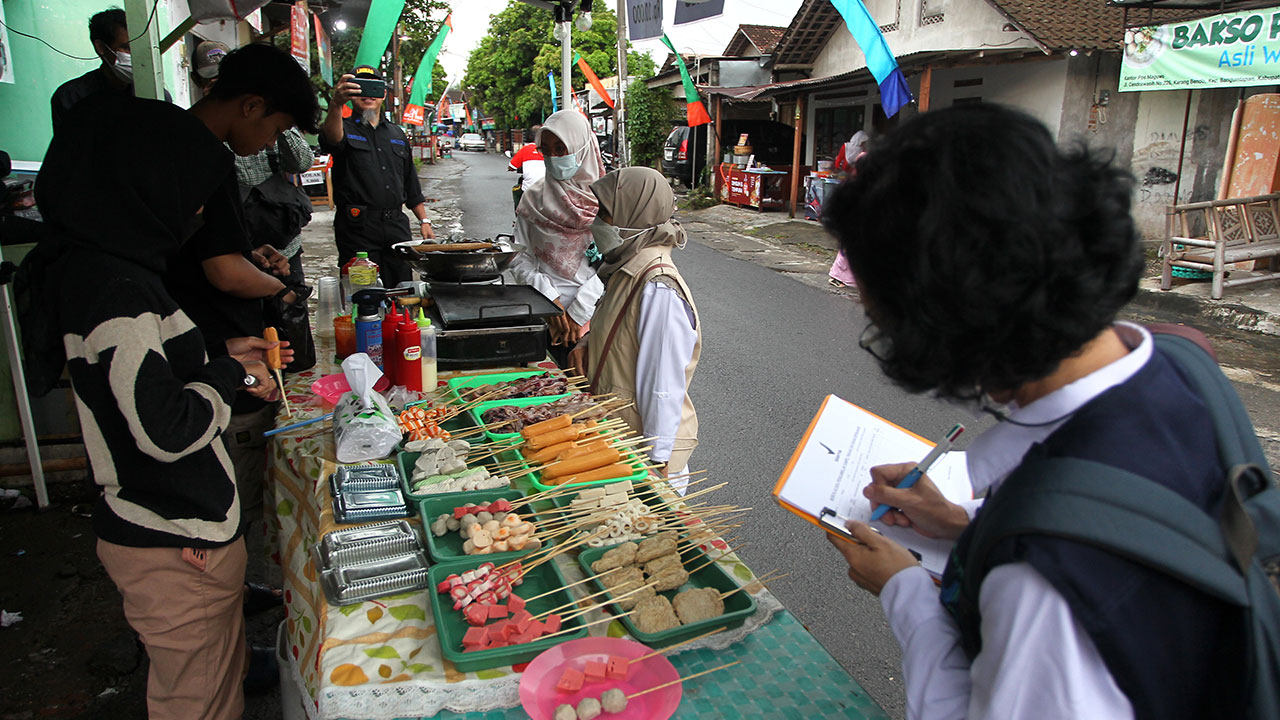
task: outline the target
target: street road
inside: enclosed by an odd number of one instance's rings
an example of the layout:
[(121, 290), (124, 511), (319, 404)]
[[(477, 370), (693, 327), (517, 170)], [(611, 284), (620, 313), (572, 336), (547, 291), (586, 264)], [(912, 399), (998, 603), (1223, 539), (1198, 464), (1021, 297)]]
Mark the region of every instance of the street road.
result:
[[(871, 695), (895, 717), (904, 716), (899, 652), (876, 599), (856, 588), (847, 578), (840, 558), (821, 532), (776, 505), (769, 493), (825, 394), (835, 394), (927, 437), (942, 433), (955, 422), (971, 420), (962, 410), (903, 393), (884, 379), (871, 357), (857, 347), (857, 339), (864, 323), (860, 307), (846, 297), (834, 295), (755, 264), (738, 260), (693, 241), (674, 257), (694, 294), (703, 324), (703, 351), (691, 391), (700, 419), (700, 443), (690, 466), (731, 485), (715, 494), (713, 500), (753, 508), (742, 531), (741, 556), (759, 573), (777, 568), (791, 574), (772, 590)], [(505, 157), (454, 152), (469, 167), (460, 175), (462, 223), (466, 236), (488, 235), (494, 227), (510, 222), (511, 210), (501, 202), (510, 183), (501, 174)]]

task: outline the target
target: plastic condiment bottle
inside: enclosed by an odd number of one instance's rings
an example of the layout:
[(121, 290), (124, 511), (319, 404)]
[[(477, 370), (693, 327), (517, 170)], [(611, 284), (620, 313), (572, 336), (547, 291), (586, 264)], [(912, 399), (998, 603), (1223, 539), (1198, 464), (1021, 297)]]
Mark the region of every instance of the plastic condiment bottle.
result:
[(423, 390), (422, 384), (423, 376), (421, 368), (422, 354), (420, 329), (412, 317), (410, 311), (407, 307), (396, 331), (396, 340), (399, 356), (398, 379), (408, 390), (415, 391)]
[(399, 349), (398, 350), (396, 331), (401, 318), (393, 302), (383, 317), (381, 327), (383, 354), (383, 371), (392, 387), (405, 384), (400, 374)]
[(368, 258), (368, 252), (357, 252), (355, 258), (344, 267), (344, 274), (348, 279), (349, 295), (353, 295), (361, 290), (374, 287), (378, 279), (378, 265)]
[(353, 314), (356, 334), (356, 351), (366, 353), (375, 364), (380, 368), (384, 367), (381, 322), (379, 311), (380, 300), (376, 298), (361, 298), (356, 302)]
[(420, 362), (422, 391), (431, 392), (435, 390), (437, 385), (437, 354), (436, 333), (430, 319), (426, 318), (424, 312), (419, 308), (417, 323), (420, 335), (420, 350), (421, 358)]

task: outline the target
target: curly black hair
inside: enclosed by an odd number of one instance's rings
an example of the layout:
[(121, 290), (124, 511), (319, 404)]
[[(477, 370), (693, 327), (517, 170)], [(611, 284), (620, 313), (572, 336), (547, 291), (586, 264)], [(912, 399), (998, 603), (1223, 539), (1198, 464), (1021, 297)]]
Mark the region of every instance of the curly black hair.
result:
[(225, 102), (246, 95), (263, 96), (268, 114), (282, 112), (291, 115), (300, 131), (311, 133), (318, 131), (319, 105), (308, 76), (290, 54), (265, 43), (254, 43), (237, 49), (227, 54), (218, 66), (218, 76), (208, 96)]
[(934, 391), (942, 398), (968, 400), (984, 392), (1010, 391), (1047, 375), (1113, 322), (1119, 310), (1135, 296), (1143, 262), (1130, 207), (1133, 176), (1112, 164), (1113, 155), (1078, 146), (1060, 151), (1043, 125), (1025, 113), (998, 105), (984, 104), (926, 112), (875, 142), (855, 166), (855, 174), (824, 204), (824, 225), (837, 237), (854, 273), (869, 317), (887, 342), (887, 352), (879, 354), (884, 373), (912, 392)]

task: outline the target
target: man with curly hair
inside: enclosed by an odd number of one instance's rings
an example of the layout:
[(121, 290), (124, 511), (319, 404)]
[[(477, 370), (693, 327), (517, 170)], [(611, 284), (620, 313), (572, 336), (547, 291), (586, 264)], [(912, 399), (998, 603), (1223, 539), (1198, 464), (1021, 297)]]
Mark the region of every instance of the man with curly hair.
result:
[[(983, 104), (924, 113), (874, 144), (827, 205), (825, 223), (838, 238), (858, 283), (870, 323), (863, 339), (889, 377), (909, 390), (981, 407), (1001, 421), (969, 446), (968, 467), (975, 494), (992, 496), (1018, 469), (1043, 458), (1073, 458), (1105, 464), (1160, 484), (1214, 516), (1222, 501), (1225, 480), (1205, 403), (1145, 328), (1115, 319), (1136, 292), (1143, 261), (1130, 212), (1132, 177), (1085, 147), (1061, 151), (1041, 123), (1016, 110)], [(927, 478), (907, 490), (895, 487), (914, 464), (874, 467), (866, 496), (892, 508), (884, 522), (958, 541), (940, 592), (909, 552), (858, 522), (848, 527), (860, 544), (833, 541), (848, 561), (851, 580), (878, 596), (902, 649), (909, 718), (1175, 718), (1234, 717), (1232, 676), (1242, 677), (1240, 611), (1166, 574), (1081, 542), (1044, 535), (1018, 535), (999, 542), (987, 557), (993, 566), (974, 595), (954, 592), (957, 566), (985, 513), (947, 502)]]

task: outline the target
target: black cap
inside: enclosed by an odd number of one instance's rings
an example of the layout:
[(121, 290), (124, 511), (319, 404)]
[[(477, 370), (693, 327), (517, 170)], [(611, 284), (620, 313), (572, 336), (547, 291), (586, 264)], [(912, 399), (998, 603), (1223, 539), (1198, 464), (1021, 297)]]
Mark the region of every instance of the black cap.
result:
[(355, 68), (353, 74), (356, 78), (382, 80), (384, 79), (377, 69), (371, 66), (363, 65)]

